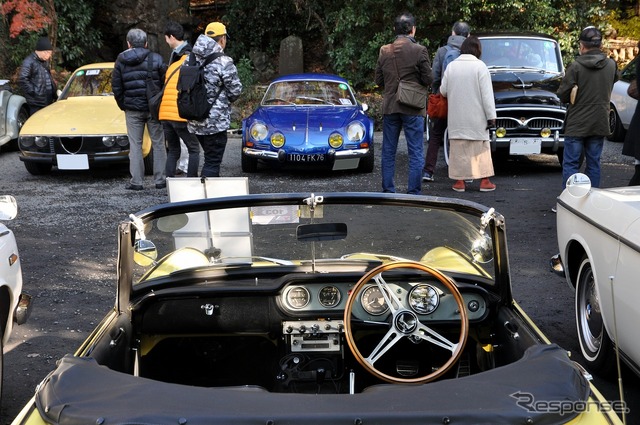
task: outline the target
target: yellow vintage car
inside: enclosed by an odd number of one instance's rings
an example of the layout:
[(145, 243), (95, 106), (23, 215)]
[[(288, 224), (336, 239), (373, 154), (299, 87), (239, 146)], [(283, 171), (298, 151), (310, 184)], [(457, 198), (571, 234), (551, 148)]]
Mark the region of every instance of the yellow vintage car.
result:
[[(118, 107), (112, 92), (111, 79), (114, 66), (114, 62), (86, 64), (75, 71), (61, 92), (57, 101), (37, 112), (29, 118), (22, 128), (19, 139), (20, 157), (29, 173), (36, 175), (48, 174), (54, 165), (60, 170), (79, 170), (92, 168), (97, 165), (128, 164), (129, 145), (124, 112)], [(145, 131), (143, 146), (145, 173), (151, 174), (153, 165), (149, 134)]]
[(33, 398), (12, 423), (17, 424), (438, 424), (619, 424), (626, 405), (604, 400), (585, 371), (559, 345), (551, 344), (512, 298), (505, 220), (495, 209), (465, 200), (387, 193), (275, 193), (194, 199), (189, 195), (228, 193), (228, 179), (169, 179), (170, 202), (132, 214), (118, 226), (117, 288), (114, 306), (74, 354), (62, 357), (56, 368), (38, 385)]

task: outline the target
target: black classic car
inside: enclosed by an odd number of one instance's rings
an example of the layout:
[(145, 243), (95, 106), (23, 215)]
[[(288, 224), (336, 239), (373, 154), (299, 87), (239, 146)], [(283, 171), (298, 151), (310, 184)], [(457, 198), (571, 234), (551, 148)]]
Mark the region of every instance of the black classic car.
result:
[(563, 129), (566, 110), (556, 93), (564, 74), (564, 69), (559, 43), (553, 38), (543, 34), (501, 34), (478, 34), (482, 47), (482, 59), (490, 70), (493, 85), (497, 114), (497, 127), (491, 131), (491, 142), (494, 158), (503, 159), (510, 155), (557, 154), (561, 162), (564, 142)]

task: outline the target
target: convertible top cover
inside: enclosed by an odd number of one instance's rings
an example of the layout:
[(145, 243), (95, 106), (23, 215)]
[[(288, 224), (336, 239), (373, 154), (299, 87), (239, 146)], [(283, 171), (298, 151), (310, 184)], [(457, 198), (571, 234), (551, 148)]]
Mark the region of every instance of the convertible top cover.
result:
[(93, 359), (67, 356), (62, 359), (58, 368), (46, 378), (36, 393), (36, 405), (42, 417), (56, 424), (169, 424), (313, 424), (420, 424), (433, 423), (478, 424), (516, 423), (555, 424), (564, 423), (580, 414), (574, 406), (585, 406), (590, 391), (588, 382), (569, 358), (565, 350), (553, 344), (530, 347), (520, 361), (476, 375), (417, 386), (384, 384), (371, 387), (359, 394), (294, 394), (270, 393), (258, 387), (224, 387), (204, 388), (164, 383), (117, 372), (97, 364)]

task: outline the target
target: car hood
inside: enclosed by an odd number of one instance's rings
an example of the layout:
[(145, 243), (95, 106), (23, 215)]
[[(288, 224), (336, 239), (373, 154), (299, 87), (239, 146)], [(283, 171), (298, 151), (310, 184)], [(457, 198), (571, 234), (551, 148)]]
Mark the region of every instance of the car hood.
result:
[(526, 104), (543, 105), (562, 106), (562, 103), (556, 93), (562, 79), (562, 74), (558, 73), (551, 73), (536, 69), (493, 68), (495, 69), (490, 69), (496, 105), (498, 107), (511, 104)]
[(315, 130), (324, 129), (329, 130), (338, 129), (343, 127), (357, 116), (358, 108), (354, 107), (319, 107), (297, 106), (289, 107), (278, 106), (274, 107), (261, 107), (253, 117), (265, 121), (268, 125), (284, 132), (291, 131), (302, 128), (307, 128), (311, 130)]
[(113, 96), (91, 96), (89, 97), (76, 97), (60, 100), (42, 109), (28, 119), (21, 131), (21, 136), (28, 135), (90, 135), (113, 134), (126, 134), (126, 124), (124, 112), (118, 108)]

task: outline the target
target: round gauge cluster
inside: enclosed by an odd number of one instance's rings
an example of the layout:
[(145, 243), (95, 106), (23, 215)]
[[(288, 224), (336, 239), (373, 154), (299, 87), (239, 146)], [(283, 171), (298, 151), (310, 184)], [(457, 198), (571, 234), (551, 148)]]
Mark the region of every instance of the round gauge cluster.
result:
[[(312, 297), (310, 291), (306, 287), (300, 286), (293, 286), (288, 288), (285, 294), (285, 301), (288, 306), (294, 309), (301, 309), (307, 307), (311, 302)], [(341, 300), (341, 292), (336, 286), (328, 285), (323, 287), (318, 291), (317, 298), (320, 305), (326, 308), (332, 308), (337, 306)]]
[[(418, 314), (430, 314), (434, 312), (438, 306), (440, 301), (439, 294), (436, 288), (431, 285), (425, 284), (418, 284), (408, 293), (408, 303), (410, 308)], [(360, 301), (363, 308), (368, 314), (376, 316), (381, 315), (387, 312), (389, 308), (384, 298), (380, 288), (376, 285), (370, 285), (365, 287), (360, 296)]]

